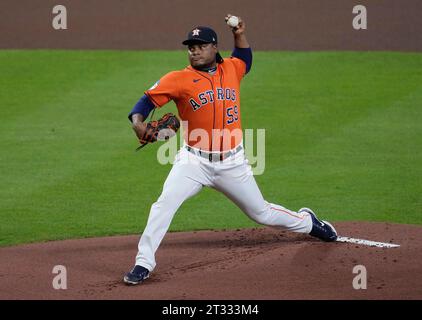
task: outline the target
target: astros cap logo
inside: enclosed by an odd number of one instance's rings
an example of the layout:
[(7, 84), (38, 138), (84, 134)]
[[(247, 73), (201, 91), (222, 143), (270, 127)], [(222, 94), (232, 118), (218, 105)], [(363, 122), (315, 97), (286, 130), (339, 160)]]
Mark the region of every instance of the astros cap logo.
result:
[(199, 32), (202, 30), (196, 28), (196, 30), (195, 28), (192, 32), (192, 36), (199, 36)]

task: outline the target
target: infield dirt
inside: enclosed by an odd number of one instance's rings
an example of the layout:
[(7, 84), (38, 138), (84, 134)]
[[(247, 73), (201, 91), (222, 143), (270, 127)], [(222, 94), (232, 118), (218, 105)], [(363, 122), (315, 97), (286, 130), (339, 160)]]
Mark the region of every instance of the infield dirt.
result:
[[(122, 282), (123, 275), (132, 267), (137, 249), (138, 236), (126, 236), (60, 241), (0, 248), (0, 299), (178, 299), (265, 299), (269, 300), (288, 299), (422, 299), (422, 228), (417, 226), (383, 223), (349, 222), (335, 224), (340, 235), (400, 244), (399, 248), (387, 249), (340, 243), (324, 243), (305, 235), (296, 234), (269, 228), (258, 228), (233, 231), (208, 231), (168, 233), (157, 253), (157, 267), (148, 279), (141, 285), (129, 287)], [(67, 290), (54, 290), (52, 283), (55, 276), (52, 272), (55, 265), (64, 265), (67, 271)], [(367, 271), (367, 289), (355, 290), (352, 285), (354, 277), (353, 268), (357, 265), (364, 265)]]

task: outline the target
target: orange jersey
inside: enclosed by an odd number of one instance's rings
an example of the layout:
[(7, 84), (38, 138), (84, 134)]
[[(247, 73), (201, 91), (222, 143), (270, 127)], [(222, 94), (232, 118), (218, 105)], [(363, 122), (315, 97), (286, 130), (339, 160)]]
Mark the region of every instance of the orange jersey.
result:
[(144, 92), (156, 107), (161, 107), (172, 100), (176, 103), (184, 128), (184, 138), (186, 143), (191, 146), (206, 151), (225, 151), (233, 148), (239, 144), (242, 140), (240, 109), (240, 83), (246, 72), (246, 63), (236, 57), (225, 58), (223, 63), (218, 63), (216, 73), (212, 76), (207, 72), (199, 71), (190, 66), (182, 70), (170, 72), (164, 76), (151, 88)]

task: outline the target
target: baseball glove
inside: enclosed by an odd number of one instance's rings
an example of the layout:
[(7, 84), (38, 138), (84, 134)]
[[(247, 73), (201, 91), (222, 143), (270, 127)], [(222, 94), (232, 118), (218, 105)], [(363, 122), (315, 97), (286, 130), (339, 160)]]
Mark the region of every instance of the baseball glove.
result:
[(167, 113), (160, 119), (148, 122), (147, 125), (146, 130), (144, 134), (140, 139), (141, 146), (137, 149), (149, 143), (153, 143), (159, 140), (167, 140), (171, 137), (174, 136), (180, 127), (180, 123), (178, 119), (175, 115), (171, 113)]

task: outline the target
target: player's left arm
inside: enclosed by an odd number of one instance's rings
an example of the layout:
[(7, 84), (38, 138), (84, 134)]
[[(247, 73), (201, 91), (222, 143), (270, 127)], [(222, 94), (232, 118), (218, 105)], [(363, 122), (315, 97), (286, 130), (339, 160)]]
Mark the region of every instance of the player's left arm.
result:
[(136, 104), (133, 108), (128, 117), (132, 124), (132, 128), (135, 132), (138, 138), (140, 139), (144, 136), (146, 129), (146, 125), (144, 122), (145, 119), (147, 119), (150, 113), (155, 107), (149, 98), (145, 94)]
[[(245, 33), (246, 27), (245, 21), (241, 17), (237, 17), (239, 18), (239, 22), (237, 27), (231, 28), (234, 38), (234, 43), (235, 47), (232, 53), (232, 57), (238, 58), (244, 62), (246, 66), (245, 75), (250, 71), (252, 64), (252, 51), (249, 44)], [(229, 13), (225, 18), (226, 22), (230, 17)]]

